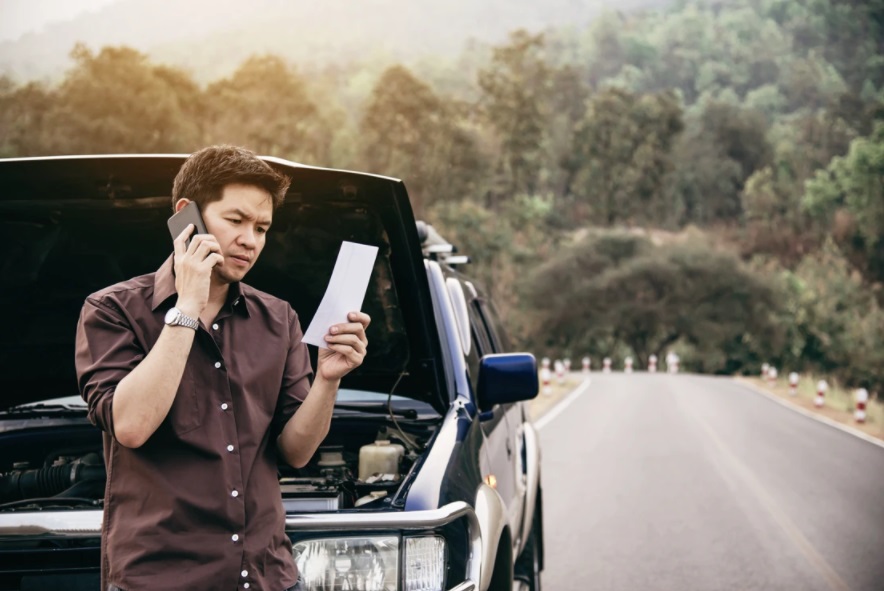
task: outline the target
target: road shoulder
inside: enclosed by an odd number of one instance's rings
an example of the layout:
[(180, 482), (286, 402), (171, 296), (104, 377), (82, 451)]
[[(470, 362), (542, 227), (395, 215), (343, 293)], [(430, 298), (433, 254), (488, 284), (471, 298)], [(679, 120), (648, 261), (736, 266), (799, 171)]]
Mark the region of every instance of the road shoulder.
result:
[(796, 412), (867, 441), (884, 449), (884, 434), (878, 434), (881, 432), (867, 427), (866, 431), (847, 423), (853, 419), (851, 414), (824, 408), (820, 411), (814, 408), (806, 408), (786, 396), (780, 394), (776, 391), (761, 386), (753, 380), (743, 377), (735, 377), (734, 381), (752, 391)]

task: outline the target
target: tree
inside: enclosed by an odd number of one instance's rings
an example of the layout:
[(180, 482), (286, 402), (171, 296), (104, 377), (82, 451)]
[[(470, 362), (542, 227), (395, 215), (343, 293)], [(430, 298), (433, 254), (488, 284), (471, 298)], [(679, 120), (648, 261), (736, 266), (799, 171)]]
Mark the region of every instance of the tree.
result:
[(484, 171), (484, 156), (480, 153), (474, 133), (467, 128), (461, 113), (462, 107), (458, 102), (444, 100), (403, 66), (394, 66), (385, 71), (375, 86), (360, 125), (360, 142), (363, 162), (369, 171), (400, 177), (406, 181), (413, 204), (419, 215), (432, 202), (478, 197), (479, 183)]
[(310, 96), (305, 82), (279, 57), (267, 55), (250, 57), (230, 77), (213, 83), (207, 88), (208, 105), (205, 137), (208, 143), (230, 143), (246, 146), (260, 154), (267, 154), (307, 163), (324, 163), (328, 161), (332, 132), (319, 109)]
[(701, 107), (698, 114), (689, 117), (685, 132), (676, 145), (674, 156), (677, 166), (670, 189), (674, 209), (682, 210), (682, 223), (699, 222), (703, 223), (740, 218), (743, 212), (741, 196), (746, 180), (756, 171), (768, 166), (772, 162), (773, 151), (766, 137), (767, 127), (763, 115), (730, 104), (713, 100)]
[(152, 65), (144, 54), (128, 47), (106, 47), (95, 55), (83, 45), (77, 45), (71, 53), (75, 63), (58, 90), (56, 103), (43, 120), (43, 125), (53, 131), (44, 148), (47, 152), (63, 154), (80, 153), (149, 153), (188, 152), (199, 147), (199, 115), (202, 104), (199, 89), (185, 73), (171, 67)]
[(529, 299), (541, 312), (548, 345), (584, 350), (594, 342), (606, 341), (625, 344), (643, 365), (650, 354), (662, 354), (674, 343), (681, 341), (711, 353), (703, 362), (707, 371), (732, 371), (749, 362), (753, 348), (745, 346), (752, 338), (763, 346), (773, 346), (776, 335), (774, 289), (763, 279), (741, 265), (734, 255), (717, 252), (704, 242), (668, 245), (653, 247), (647, 239), (629, 234), (607, 234), (595, 235), (574, 247), (557, 260), (542, 266), (533, 277)]
[(499, 159), (496, 165), (496, 173), (501, 179), (501, 186), (492, 197), (492, 203), (519, 193), (532, 194), (537, 190), (540, 181), (539, 174), (544, 162), (545, 124), (547, 120), (546, 101), (551, 72), (542, 57), (544, 39), (542, 35), (531, 35), (522, 29), (510, 35), (509, 44), (494, 48), (490, 65), (479, 72), (479, 86), (482, 92), (482, 105), (484, 114), (499, 138)]
[(807, 182), (804, 204), (808, 211), (818, 219), (828, 220), (833, 226), (834, 237), (848, 258), (863, 274), (869, 281), (884, 281), (884, 122), (879, 122), (870, 136), (855, 139), (851, 144), (848, 154), (843, 157), (835, 157), (826, 169), (818, 171), (814, 178)]
[[(573, 153), (581, 164), (574, 185), (574, 191), (591, 209), (593, 219), (607, 226), (618, 221), (656, 219), (661, 210), (666, 176), (672, 168), (671, 151), (674, 140), (682, 128), (681, 109), (672, 93), (638, 96), (619, 88), (609, 88), (592, 97), (584, 118), (575, 131)], [(577, 216), (576, 221), (584, 221)]]

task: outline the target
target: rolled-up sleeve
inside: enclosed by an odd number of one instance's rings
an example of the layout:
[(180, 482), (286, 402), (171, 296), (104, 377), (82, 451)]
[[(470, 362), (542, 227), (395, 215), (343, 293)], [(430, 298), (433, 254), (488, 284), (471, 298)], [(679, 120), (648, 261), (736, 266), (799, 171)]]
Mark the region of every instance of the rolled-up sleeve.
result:
[(303, 335), (297, 315), (289, 306), (289, 331), (290, 337), (280, 393), (272, 427), (272, 435), (274, 439), (279, 435), (287, 422), (295, 413), (309, 392), (313, 372), (311, 366), (307, 344), (303, 342)]
[(88, 298), (82, 308), (77, 328), (75, 363), (80, 394), (88, 405), (88, 417), (92, 423), (113, 436), (114, 432), (112, 409), (114, 392), (119, 382), (141, 362), (146, 355), (131, 325), (119, 307), (111, 300)]

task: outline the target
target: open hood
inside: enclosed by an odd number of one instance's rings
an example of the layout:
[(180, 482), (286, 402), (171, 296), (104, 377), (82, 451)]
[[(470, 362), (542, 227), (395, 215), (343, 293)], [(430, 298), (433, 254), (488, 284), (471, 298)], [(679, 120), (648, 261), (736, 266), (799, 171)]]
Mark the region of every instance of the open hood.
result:
[[(165, 220), (172, 214), (171, 184), (186, 155), (124, 155), (60, 157), (0, 160), (0, 228), (4, 242), (0, 258), (0, 295), (4, 317), (0, 340), (0, 407), (77, 394), (73, 344), (82, 301), (92, 292), (131, 277), (155, 271), (173, 251)], [(328, 284), (341, 242), (346, 240), (377, 246), (379, 251), (363, 308), (373, 319), (368, 331), (370, 345), (363, 365), (344, 380), (343, 387), (388, 393), (402, 375), (395, 393), (429, 403), (443, 413), (448, 399), (438, 359), (440, 346), (414, 216), (402, 181), (354, 172), (307, 167), (271, 157), (264, 160), (293, 179), (285, 204), (276, 211), (264, 251), (245, 281), (255, 287), (290, 301), (306, 331)]]

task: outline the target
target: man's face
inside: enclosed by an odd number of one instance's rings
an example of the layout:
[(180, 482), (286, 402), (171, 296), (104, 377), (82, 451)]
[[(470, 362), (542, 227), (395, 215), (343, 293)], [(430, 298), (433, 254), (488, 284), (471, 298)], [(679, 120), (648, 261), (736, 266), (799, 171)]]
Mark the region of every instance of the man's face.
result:
[(256, 186), (241, 184), (232, 184), (224, 187), (221, 200), (211, 202), (202, 209), (202, 216), (208, 232), (214, 236), (221, 247), (224, 263), (214, 268), (215, 277), (227, 283), (241, 281), (254, 264), (264, 247), (267, 233), (272, 221), (273, 208), (271, 195), (265, 190)]

